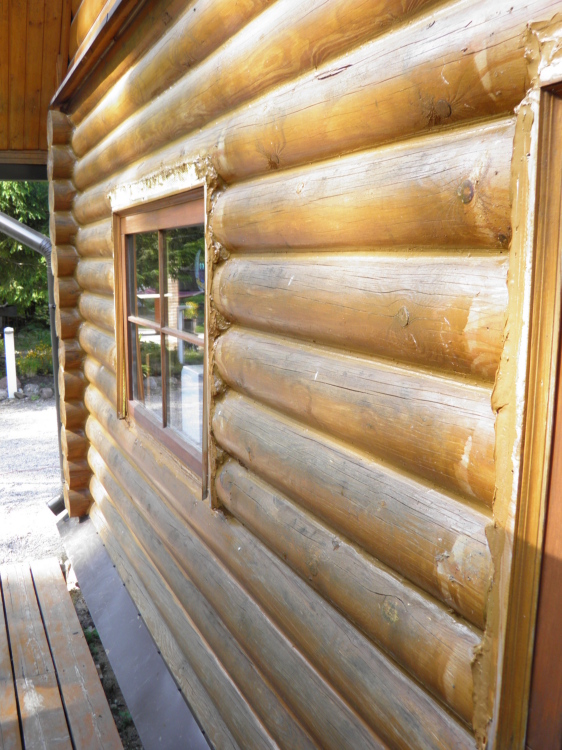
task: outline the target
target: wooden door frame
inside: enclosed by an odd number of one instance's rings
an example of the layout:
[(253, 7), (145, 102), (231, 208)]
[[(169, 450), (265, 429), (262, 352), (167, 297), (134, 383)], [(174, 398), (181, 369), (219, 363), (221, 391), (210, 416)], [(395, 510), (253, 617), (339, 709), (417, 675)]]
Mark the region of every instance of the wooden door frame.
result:
[(537, 188), (531, 302), (531, 312), (526, 394), (526, 413), (523, 434), (523, 449), (519, 499), (515, 521), (513, 547), (497, 733), (493, 745), (499, 750), (512, 750), (525, 747), (537, 609), (544, 538), (545, 518), (550, 479), (554, 420), (559, 356), (561, 283), (560, 278), (562, 190), (562, 85), (540, 89), (540, 109)]

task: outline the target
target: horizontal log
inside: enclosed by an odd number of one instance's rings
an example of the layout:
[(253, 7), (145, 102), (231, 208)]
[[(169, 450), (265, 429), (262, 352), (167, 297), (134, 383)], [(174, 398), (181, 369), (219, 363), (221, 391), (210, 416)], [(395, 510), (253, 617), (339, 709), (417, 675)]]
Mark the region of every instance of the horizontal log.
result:
[(76, 308), (57, 308), (56, 313), (56, 328), (57, 336), (62, 339), (68, 339), (75, 338), (77, 335), (79, 327), (83, 321), (82, 317)]
[(82, 289), (90, 292), (113, 295), (114, 287), (114, 269), (113, 260), (83, 259), (78, 263), (75, 276)]
[(234, 35), (253, 18), (270, 5), (273, 0), (246, 0), (233, 6), (230, 0), (207, 0), (198, 4), (195, 14), (190, 4), (175, 22), (150, 50), (150, 54), (145, 55), (127, 71), (127, 87), (117, 86), (84, 118), (79, 121), (80, 114), (73, 113), (72, 118), (78, 124), (72, 140), (73, 148), (77, 156), (81, 157), (140, 107), (152, 101), (172, 85), (184, 74), (211, 54)]
[(211, 225), (216, 239), (229, 248), (245, 250), (338, 247), (381, 247), (410, 245), (499, 249), (508, 245), (510, 236), (510, 178), (515, 120), (509, 119), (454, 131), (358, 154), (233, 186), (217, 196)]
[(84, 459), (74, 461), (70, 461), (63, 455), (63, 471), (65, 484), (69, 491), (78, 491), (88, 489), (92, 473), (88, 462)]
[(60, 277), (71, 276), (73, 275), (78, 261), (78, 255), (75, 248), (71, 245), (52, 246), (52, 253), (51, 257), (53, 274)]
[[(120, 178), (131, 182), (154, 173), (165, 163), (174, 163), (180, 148), (187, 163), (208, 154), (221, 177), (229, 182), (374, 146), (383, 142), (402, 138), (473, 118), (508, 113), (522, 100), (528, 87), (525, 55), (528, 19), (550, 17), (557, 9), (556, 0), (523, 1), (515, 7), (509, 0), (498, 0), (491, 6), (487, 0), (468, 1), (447, 5), (368, 43), (253, 101), (252, 105), (228, 114), (185, 141), (171, 145), (153, 157), (144, 158)], [(92, 221), (90, 210), (96, 211), (95, 220), (110, 215), (112, 210), (106, 195), (114, 184), (111, 180), (99, 184), (80, 196), (80, 222)], [(472, 23), (474, 13), (478, 13), (479, 23)]]
[(113, 296), (104, 296), (85, 292), (80, 296), (79, 305), (79, 310), (84, 319), (113, 334), (115, 330), (115, 305)]
[(80, 287), (73, 277), (55, 277), (54, 282), (54, 295), (57, 308), (76, 308), (81, 291)]
[(351, 252), (289, 257), (285, 255), (233, 256), (216, 269), (213, 282), (213, 301), (225, 318), (253, 328), (279, 333), (431, 367), (442, 368), (490, 380), (494, 379), (502, 349), (507, 301), (507, 257), (490, 255), (485, 257), (396, 255)]
[[(139, 575), (125, 554), (122, 545), (135, 548), (135, 544), (124, 540), (118, 541), (95, 502), (89, 513), (89, 517), (105, 547), (142, 618), (149, 630), (162, 656), (183, 694), (200, 726), (205, 727), (205, 732), (211, 746), (225, 750), (241, 750), (202, 683), (197, 676), (188, 658), (192, 658), (191, 651), (184, 652), (175, 638), (155, 603), (156, 598), (149, 594)], [(91, 483), (95, 485), (95, 490), (107, 494), (94, 477)], [(158, 581), (158, 575), (152, 568), (149, 576), (153, 581)], [(181, 611), (175, 601), (171, 606), (174, 613)], [(168, 601), (173, 603), (173, 595), (167, 590)], [(177, 617), (173, 615), (172, 620), (177, 621)], [(148, 561), (144, 558), (148, 568)]]
[[(346, 541), (339, 538), (327, 527), (235, 462), (230, 459), (222, 468), (217, 478), (217, 495), (227, 509), (325, 598), (330, 601), (412, 675), (471, 725), (474, 710), (472, 668), (475, 650), (481, 639), (481, 634), (453, 616), (443, 607)], [(238, 569), (244, 562), (240, 555), (232, 554), (230, 564), (252, 593), (266, 582), (260, 577), (254, 578)], [(277, 606), (273, 594), (263, 596), (264, 606)]]
[[(147, 94), (146, 105), (123, 122), (119, 114), (109, 117), (111, 130), (118, 117), (121, 124), (77, 162), (74, 174), (75, 185), (81, 190), (153, 151), (184, 135), (279, 84), (316, 67), (323, 62), (382, 32), (399, 17), (404, 20), (410, 12), (430, 3), (426, 0), (418, 0), (405, 6), (400, 0), (373, 0), (367, 7), (362, 0), (336, 0), (328, 5), (322, 0), (309, 0), (305, 9), (298, 0), (279, 0), (248, 24), (215, 54), (191, 70), (175, 84), (153, 100)], [(81, 153), (85, 153), (91, 141), (84, 136), (88, 131), (85, 120), (80, 139), (74, 138)], [(105, 117), (103, 102), (96, 113), (87, 118), (88, 125)], [(95, 130), (94, 141), (107, 131), (101, 124), (102, 130)], [(343, 13), (346, 19), (345, 25), (340, 21)], [(158, 67), (152, 74), (158, 76)]]
[(73, 129), (73, 125), (70, 119), (65, 113), (55, 110), (49, 110), (47, 117), (47, 142), (49, 147), (57, 145), (62, 145), (69, 144), (71, 140)]
[(87, 225), (97, 223), (112, 216), (112, 208), (109, 196), (109, 191), (115, 187), (117, 182), (117, 177), (113, 180), (107, 180), (96, 185), (83, 192), (78, 192), (74, 200), (73, 207), (73, 213), (76, 219), (80, 224)]
[(80, 345), (79, 341), (75, 339), (59, 340), (59, 365), (65, 370), (76, 369), (80, 367), (85, 356), (85, 352)]
[[(168, 626), (155, 602), (163, 597), (152, 597), (121, 546), (135, 547), (128, 531), (121, 527), (128, 536), (127, 542), (119, 535), (119, 542), (97, 505), (93, 503), (89, 516), (117, 571), (163, 658), (199, 725), (205, 727), (205, 733), (211, 746), (227, 750), (241, 750), (215, 704), (191, 665), (192, 651), (182, 649)], [(180, 608), (170, 591), (166, 591), (164, 598), (170, 603), (172, 612), (180, 612)], [(97, 490), (107, 496), (97, 479), (93, 478), (92, 482)], [(151, 580), (158, 581), (158, 573), (151, 568)], [(145, 556), (143, 561), (148, 569), (149, 564)]]
[[(280, 743), (285, 734), (287, 747), (311, 750), (316, 747), (310, 738), (281, 702), (274, 688), (269, 686), (249, 656), (245, 655), (221, 616), (209, 603), (204, 593), (197, 589), (193, 580), (162, 542), (155, 545), (150, 536), (154, 533), (139, 510), (136, 499), (131, 503), (131, 490), (124, 491), (123, 482), (117, 483), (115, 475), (109, 472), (103, 458), (94, 445), (89, 454), (89, 460), (96, 475), (127, 528), (133, 531), (144, 552), (149, 555), (166, 584), (174, 593), (183, 608), (244, 694), (270, 735)], [(99, 496), (95, 498), (105, 516), (116, 521), (104, 498)], [(89, 430), (95, 430), (95, 421), (89, 423)], [(209, 566), (204, 557), (201, 562), (205, 569)]]
[(78, 370), (72, 370), (66, 373), (63, 369), (59, 369), (58, 381), (59, 385), (59, 392), (62, 399), (66, 401), (73, 400), (82, 400), (86, 384), (86, 380), (82, 371)]
[(113, 257), (113, 251), (112, 221), (106, 220), (78, 230), (75, 240), (75, 245), (78, 252), (81, 257)]
[(215, 350), (215, 363), (221, 376), (229, 386), (311, 426), (390, 463), (409, 473), (422, 477), (442, 487), (491, 506), (495, 487), (495, 418), (491, 405), (491, 388), (472, 385), (401, 368), (364, 358), (302, 344), (233, 327), (218, 339)]
[(60, 408), (61, 416), (61, 422), (65, 427), (67, 429), (72, 431), (82, 429), (84, 426), (88, 416), (88, 412), (82, 400), (74, 400), (66, 401), (61, 398)]
[(491, 578), (491, 559), (485, 532), (489, 519), (483, 514), (444, 495), (381, 466), (365, 456), (235, 394), (231, 393), (216, 405), (212, 423), (214, 435), (220, 446), (258, 475), (364, 549), (380, 561), (447, 605), (481, 629), (484, 625), (487, 592)]
[[(346, 716), (344, 708), (305, 662), (295, 659), (296, 651), (286, 648), (285, 639), (238, 583), (220, 566), (194, 533), (178, 531), (180, 522), (136, 476), (127, 472), (127, 464), (113, 445), (109, 445), (102, 430), (97, 431), (94, 419), (88, 424), (88, 435), (113, 475), (124, 479), (138, 514), (131, 514), (126, 502), (115, 500), (119, 510), (128, 515), (127, 524), (142, 539), (144, 547), (160, 558), (159, 569), (166, 578), (171, 565), (161, 554), (161, 544), (156, 551), (151, 535), (156, 532), (196, 586), (205, 596), (241, 645), (323, 748), (354, 747), (383, 747), (354, 714)], [(357, 682), (372, 694), (361, 701), (378, 723), (376, 731), (396, 748), (419, 748), (427, 746), (430, 734), (441, 735), (442, 740), (434, 747), (470, 747), (472, 741), (467, 732), (377, 651), (332, 608), (307, 587), (291, 586), (298, 579), (286, 569), (274, 573), (262, 565), (259, 570), (275, 579), (290, 599), (285, 604), (285, 618), (292, 616), (294, 633), (300, 630), (310, 652), (316, 647), (322, 656), (315, 654), (311, 658), (331, 665), (332, 657), (348, 673), (350, 685)], [(400, 720), (404, 715), (425, 717), (414, 726)], [(168, 582), (176, 592), (181, 584), (181, 576), (176, 583)], [(207, 508), (201, 508), (212, 523), (214, 518)], [(377, 688), (373, 689), (373, 674), (378, 674)], [(331, 719), (322, 722), (322, 718), (329, 710)], [(286, 739), (286, 747), (295, 747), (294, 743)], [(371, 705), (376, 693), (377, 706)], [(332, 679), (338, 670), (332, 667)]]
[(106, 366), (114, 372), (116, 371), (116, 347), (115, 338), (104, 331), (96, 327), (89, 323), (84, 323), (79, 332), (79, 341), (85, 352)]
[(467, 0), (461, 3), (446, 3), (409, 24), (395, 27), (392, 32), (372, 41), (254, 101), (251, 108), (246, 107), (222, 119), (219, 134), (216, 127), (209, 128), (207, 141), (215, 168), (226, 181), (235, 181), (257, 174), (328, 158), (477, 118), (492, 117), (511, 112), (524, 97), (528, 87), (527, 46), (527, 26), (529, 19), (550, 18), (558, 6), (553, 0), (524, 1), (515, 5), (509, 0)]
[(64, 484), (63, 490), (65, 505), (67, 511), (70, 517), (81, 517), (87, 515), (89, 509), (93, 503), (93, 499), (88, 488), (79, 491), (71, 490)]
[(169, 27), (170, 18), (175, 19), (185, 10), (185, 0), (156, 0), (140, 8), (133, 24), (129, 24), (119, 32), (119, 44), (112, 46), (111, 54), (102, 56), (89, 74), (72, 93), (68, 102), (65, 106), (73, 123), (79, 124), (92, 110), (115, 84), (126, 74), (141, 57), (150, 50), (166, 32)]
[(77, 431), (67, 430), (64, 424), (61, 428), (61, 442), (63, 454), (67, 459), (72, 461), (78, 459), (82, 459), (86, 457), (89, 445), (88, 441), (83, 430), (75, 430)]
[(50, 231), (50, 236), (52, 245), (69, 245), (73, 244), (77, 233), (77, 225), (71, 212), (69, 211), (60, 211), (56, 213), (51, 213), (49, 225)]
[(105, 366), (101, 364), (91, 357), (87, 357), (84, 364), (84, 372), (89, 382), (95, 386), (114, 407), (116, 407), (117, 398), (116, 395), (116, 377), (114, 373)]
[[(243, 682), (246, 658), (242, 655), (239, 661), (233, 664), (232, 673), (238, 678), (236, 683), (217, 657), (217, 650), (228, 664), (233, 659), (227, 657), (230, 649), (236, 654), (235, 645), (231, 636), (222, 627), (215, 613), (207, 606), (208, 618), (201, 633), (192, 620), (192, 609), (188, 614), (178, 601), (177, 597), (164, 582), (161, 575), (119, 515), (102, 483), (94, 476), (91, 485), (96, 505), (118, 542), (121, 551), (125, 554), (159, 611), (164, 621), (183, 652), (188, 658), (195, 673), (205, 688), (214, 704), (220, 708), (221, 715), (241, 748), (252, 750), (277, 750), (278, 746), (269, 734), (239, 688), (237, 682)], [(219, 631), (225, 638), (213, 649), (202, 634), (207, 632)], [(263, 700), (261, 692), (252, 690), (247, 694), (258, 701)], [(200, 593), (194, 590), (195, 605), (201, 601)], [(190, 582), (185, 575), (180, 587), (188, 587)], [(92, 461), (97, 460), (96, 452), (91, 451)], [(257, 674), (255, 685), (263, 683)], [(271, 691), (266, 687), (264, 691), (266, 695)], [(201, 602), (201, 607), (205, 612), (205, 604)]]
[(61, 211), (71, 211), (73, 203), (76, 192), (73, 183), (69, 180), (56, 180), (49, 183), (49, 209), (51, 213)]
[(47, 162), (47, 172), (49, 181), (58, 180), (72, 180), (76, 159), (73, 151), (71, 147), (67, 145), (53, 145), (49, 150)]

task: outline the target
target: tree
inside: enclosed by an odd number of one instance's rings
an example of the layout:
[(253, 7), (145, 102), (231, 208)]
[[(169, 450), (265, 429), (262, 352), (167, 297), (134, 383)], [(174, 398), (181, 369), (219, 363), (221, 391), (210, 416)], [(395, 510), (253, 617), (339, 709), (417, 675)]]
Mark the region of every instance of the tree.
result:
[[(48, 305), (46, 261), (41, 255), (0, 233), (0, 304), (16, 304), (19, 316), (44, 323), (48, 323)], [(1, 211), (42, 233), (48, 235), (49, 218), (48, 201), (48, 187), (46, 182), (0, 182), (0, 211)]]

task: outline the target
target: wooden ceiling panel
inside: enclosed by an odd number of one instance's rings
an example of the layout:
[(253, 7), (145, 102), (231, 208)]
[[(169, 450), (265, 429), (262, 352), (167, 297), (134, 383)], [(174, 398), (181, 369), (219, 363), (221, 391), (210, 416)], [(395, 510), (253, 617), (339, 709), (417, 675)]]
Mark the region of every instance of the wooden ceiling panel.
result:
[[(22, 152), (22, 164), (26, 161), (24, 153), (38, 159), (47, 148), (46, 127), (48, 108), (53, 95), (68, 66), (68, 51), (61, 53), (61, 38), (63, 27), (63, 8), (67, 7), (68, 11), (65, 17), (67, 26), (66, 35), (67, 41), (70, 27), (70, 0), (0, 0), (0, 163), (2, 163), (2, 152)], [(57, 66), (59, 71), (57, 81)]]
[(24, 141), (25, 95), (25, 76), (27, 32), (27, 0), (10, 0), (10, 13), (9, 26), (10, 30), (9, 47), (9, 149), (14, 150), (23, 149)]

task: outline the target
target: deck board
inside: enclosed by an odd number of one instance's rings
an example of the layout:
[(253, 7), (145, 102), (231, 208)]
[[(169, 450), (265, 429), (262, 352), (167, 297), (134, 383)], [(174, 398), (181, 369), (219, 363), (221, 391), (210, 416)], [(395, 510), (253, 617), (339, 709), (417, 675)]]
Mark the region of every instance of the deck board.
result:
[(31, 569), (37, 595), (50, 645), (62, 695), (75, 745), (99, 750), (118, 750), (122, 746), (89, 650), (73, 605), (69, 597), (60, 568), (56, 560), (47, 560), (32, 564)]
[[(122, 746), (80, 625), (56, 560), (47, 560), (25, 565), (9, 565), (0, 568), (0, 579), (4, 606), (0, 616), (0, 750), (10, 750), (24, 747), (29, 750), (118, 750)], [(20, 728), (23, 732), (23, 743), (20, 737)]]
[(0, 750), (22, 750), (18, 714), (8, 638), (3, 613), (2, 597), (0, 592)]

